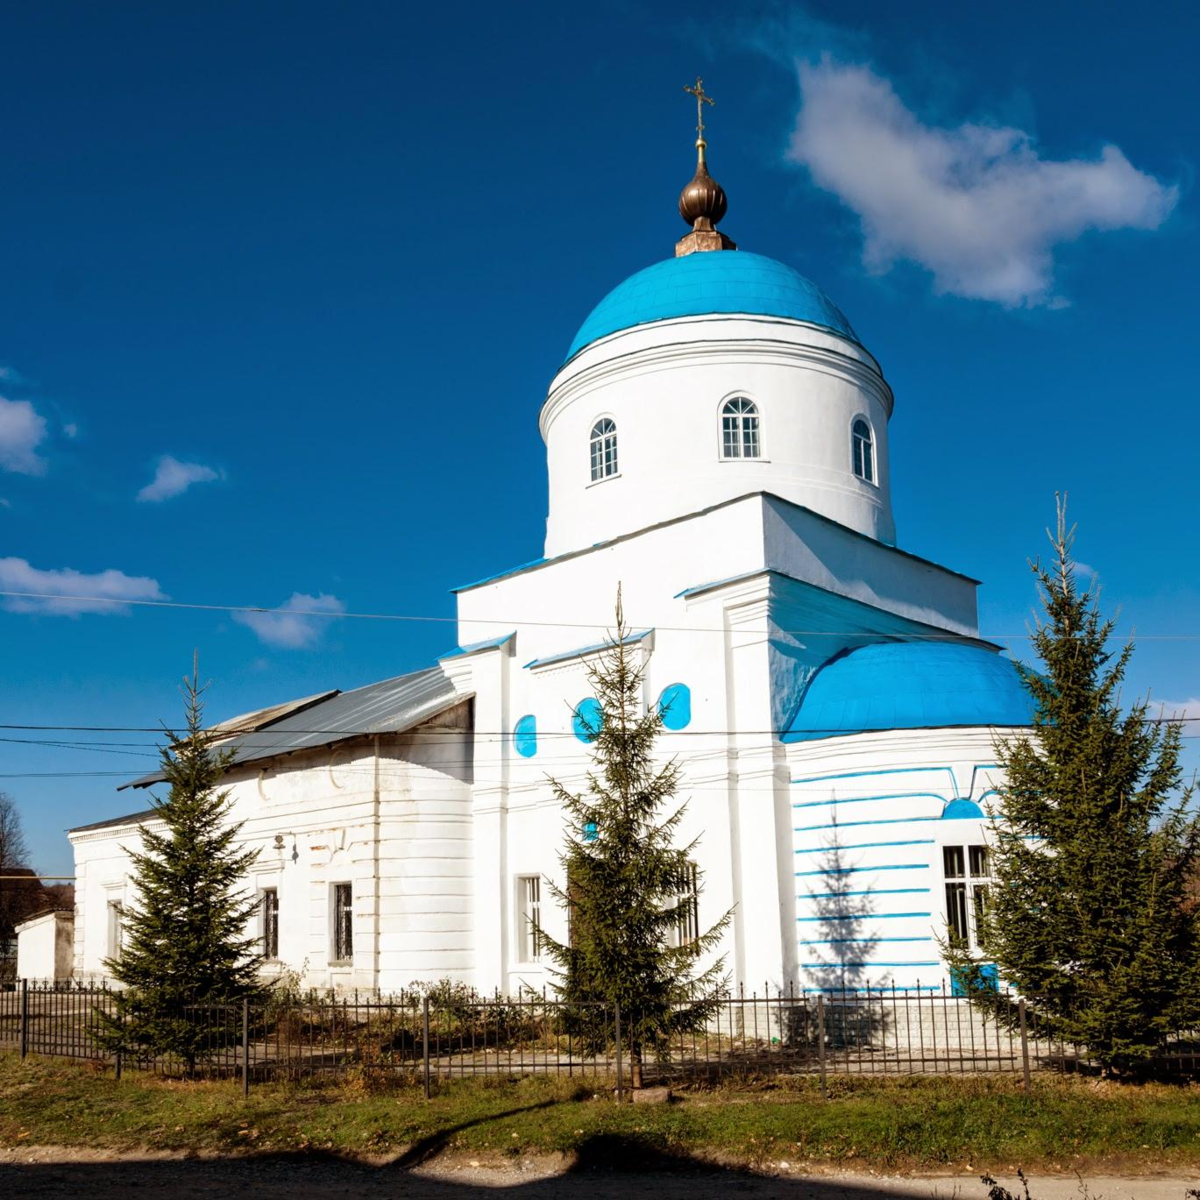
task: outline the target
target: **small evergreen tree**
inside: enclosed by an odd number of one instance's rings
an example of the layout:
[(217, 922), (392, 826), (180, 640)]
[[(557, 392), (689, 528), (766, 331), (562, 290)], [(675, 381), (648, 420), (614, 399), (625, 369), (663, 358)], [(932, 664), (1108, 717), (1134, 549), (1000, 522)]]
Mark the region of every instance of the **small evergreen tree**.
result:
[[(632, 1086), (641, 1087), (644, 1060), (666, 1056), (671, 1035), (702, 1028), (719, 1003), (724, 986), (722, 958), (701, 969), (700, 959), (717, 946), (732, 914), (727, 912), (709, 930), (700, 934), (694, 906), (702, 881), (691, 859), (698, 839), (678, 849), (674, 844), (686, 803), (663, 815), (661, 810), (675, 795), (681, 774), (677, 760), (656, 764), (653, 751), (664, 720), (657, 706), (646, 712), (642, 697), (642, 669), (635, 663), (618, 591), (615, 632), (589, 677), (599, 705), (599, 718), (586, 724), (598, 769), (588, 773), (586, 792), (577, 795), (551, 779), (551, 784), (567, 815), (565, 846), (560, 858), (567, 887), (551, 889), (568, 914), (569, 939), (563, 944), (538, 931), (539, 940), (555, 965), (561, 999), (575, 1005), (621, 1005), (622, 1040), (629, 1049)], [(590, 1028), (593, 1042), (601, 1035), (582, 1007), (576, 1010), (577, 1028)], [(696, 931), (689, 943), (671, 946), (672, 934), (681, 929)]]
[(114, 1012), (100, 1015), (102, 1040), (109, 1046), (146, 1059), (161, 1054), (179, 1056), (190, 1075), (201, 1058), (231, 1040), (240, 1028), (240, 1001), (263, 995), (257, 976), (261, 960), (255, 940), (246, 933), (258, 901), (243, 894), (242, 884), (258, 853), (239, 847), (240, 824), (229, 823), (230, 792), (217, 789), (230, 757), (214, 751), (212, 735), (203, 729), (202, 689), (195, 668), (191, 679), (184, 679), (185, 731), (181, 736), (168, 732), (168, 745), (161, 750), (162, 771), (170, 790), (165, 802), (152, 797), (157, 817), (166, 827), (161, 833), (142, 827), (142, 850), (131, 852), (135, 898), (122, 914), (123, 942), (120, 954), (104, 963), (112, 978), (124, 986), (114, 997)]
[[(1000, 738), (996, 749), (1005, 780), (998, 790), (991, 854), (994, 882), (977, 925), (983, 958), (996, 962), (1003, 980), (1026, 998), (1037, 1023), (1055, 1036), (1084, 1045), (1110, 1072), (1134, 1068), (1161, 1049), (1169, 1034), (1187, 1027), (1200, 1016), (1200, 930), (1187, 887), (1196, 867), (1200, 830), (1187, 809), (1193, 789), (1181, 787), (1179, 724), (1151, 720), (1146, 700), (1135, 701), (1122, 713), (1120, 688), (1133, 649), (1130, 643), (1114, 655), (1107, 649), (1115, 621), (1101, 617), (1095, 587), (1080, 589), (1071, 555), (1074, 538), (1060, 500), (1052, 565), (1031, 563), (1046, 616), (1038, 621), (1032, 642), (1045, 670), (1017, 667), (1034, 703), (1033, 734)], [(967, 984), (976, 1002), (1012, 1020), (1007, 998), (987, 988), (981, 969), (961, 943), (946, 947), (952, 972)]]

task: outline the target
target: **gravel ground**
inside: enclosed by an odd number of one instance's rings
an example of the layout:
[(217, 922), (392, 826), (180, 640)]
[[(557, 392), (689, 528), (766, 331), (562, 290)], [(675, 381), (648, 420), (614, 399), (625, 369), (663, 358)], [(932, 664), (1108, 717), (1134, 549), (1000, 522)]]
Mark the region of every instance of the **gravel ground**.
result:
[[(462, 1200), (494, 1194), (498, 1188), (530, 1200), (580, 1196), (601, 1200), (653, 1197), (657, 1200), (716, 1200), (728, 1196), (793, 1200), (880, 1200), (887, 1197), (923, 1197), (929, 1200), (986, 1200), (987, 1190), (975, 1176), (899, 1177), (842, 1174), (825, 1176), (793, 1175), (787, 1171), (762, 1176), (739, 1168), (699, 1167), (689, 1161), (666, 1158), (637, 1170), (619, 1173), (597, 1165), (552, 1157), (524, 1160), (498, 1169), (467, 1160), (408, 1166), (392, 1160), (364, 1163), (319, 1156), (187, 1157), (149, 1152), (127, 1156), (43, 1146), (0, 1150), (0, 1196), (102, 1200), (129, 1200), (129, 1196), (181, 1198), (252, 1195), (256, 1200), (370, 1200), (383, 1196), (415, 1200)], [(1200, 1175), (1086, 1179), (1088, 1200), (1185, 1200), (1188, 1188), (1200, 1186)], [(1035, 1177), (1030, 1187), (1033, 1200), (1082, 1200), (1084, 1194), (1076, 1177)]]

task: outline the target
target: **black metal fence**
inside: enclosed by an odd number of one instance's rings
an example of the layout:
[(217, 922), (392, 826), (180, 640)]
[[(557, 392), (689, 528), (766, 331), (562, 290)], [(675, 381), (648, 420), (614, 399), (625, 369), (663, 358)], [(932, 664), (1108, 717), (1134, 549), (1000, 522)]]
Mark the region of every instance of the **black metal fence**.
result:
[[(790, 1074), (828, 1077), (849, 1074), (1021, 1073), (1027, 1085), (1033, 1071), (1086, 1069), (1092, 1066), (1084, 1049), (1047, 1034), (1034, 1007), (1014, 998), (1009, 1020), (999, 1021), (947, 990), (739, 993), (721, 997), (703, 1027), (675, 1036), (655, 1053), (630, 1046), (619, 1007), (567, 1004), (545, 995), (481, 998), (462, 988), (443, 986), (383, 996), (372, 993), (277, 995), (262, 1003), (188, 1005), (183, 1013), (197, 1050), (194, 1068), (177, 1055), (114, 1051), (101, 1035), (102, 1015), (115, 1012), (114, 991), (102, 986), (50, 985), (21, 980), (12, 990), (0, 990), (0, 1045), (20, 1052), (108, 1061), (121, 1069), (238, 1077), (247, 1089), (253, 1081), (332, 1075), (357, 1078), (367, 1085), (404, 1082), (430, 1087), (433, 1081), (469, 1077), (542, 1075), (611, 1077), (621, 1091), (628, 1080), (631, 1053), (641, 1059), (645, 1081)], [(1200, 1040), (1180, 1035), (1154, 1065), (1160, 1074), (1189, 1075), (1200, 1071)]]

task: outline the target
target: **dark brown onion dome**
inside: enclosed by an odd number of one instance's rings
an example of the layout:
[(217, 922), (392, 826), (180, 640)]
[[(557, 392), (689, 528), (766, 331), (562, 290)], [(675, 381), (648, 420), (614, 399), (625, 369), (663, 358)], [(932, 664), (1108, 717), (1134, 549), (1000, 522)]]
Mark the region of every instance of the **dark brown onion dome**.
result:
[(727, 209), (727, 197), (722, 187), (709, 174), (701, 146), (701, 153), (694, 176), (680, 194), (678, 205), (683, 220), (694, 229), (712, 228), (725, 216)]

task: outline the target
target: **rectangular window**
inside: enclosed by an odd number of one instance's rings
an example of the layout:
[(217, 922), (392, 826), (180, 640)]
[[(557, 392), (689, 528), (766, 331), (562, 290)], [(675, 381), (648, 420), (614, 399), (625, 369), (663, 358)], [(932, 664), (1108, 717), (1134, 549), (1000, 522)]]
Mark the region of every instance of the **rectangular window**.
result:
[(978, 951), (978, 931), (980, 919), (986, 910), (988, 887), (991, 878), (988, 848), (984, 845), (943, 847), (943, 859), (948, 927), (955, 936), (964, 940), (970, 949)]
[(758, 417), (749, 415), (743, 417), (743, 458), (759, 458), (758, 435)]
[(348, 883), (333, 884), (332, 894), (334, 927), (333, 948), (333, 960), (338, 963), (350, 963), (353, 958), (353, 914), (352, 885)]
[(723, 427), (723, 453), (725, 458), (734, 458), (740, 456), (741, 448), (739, 437), (739, 420), (737, 415), (723, 415), (722, 423)]
[(675, 924), (668, 936), (668, 944), (673, 947), (680, 947), (692, 945), (699, 939), (698, 904), (698, 871), (695, 864), (687, 863), (680, 889), (675, 898), (677, 909), (677, 916)]
[(122, 902), (117, 900), (109, 900), (107, 906), (107, 957), (114, 960), (121, 959), (124, 937)]
[(519, 944), (520, 962), (537, 962), (541, 956), (540, 932), (540, 876), (531, 875), (518, 877), (519, 929)]
[(278, 940), (279, 924), (279, 901), (277, 888), (264, 888), (261, 892), (261, 952), (265, 958), (272, 960), (279, 958), (279, 944)]

